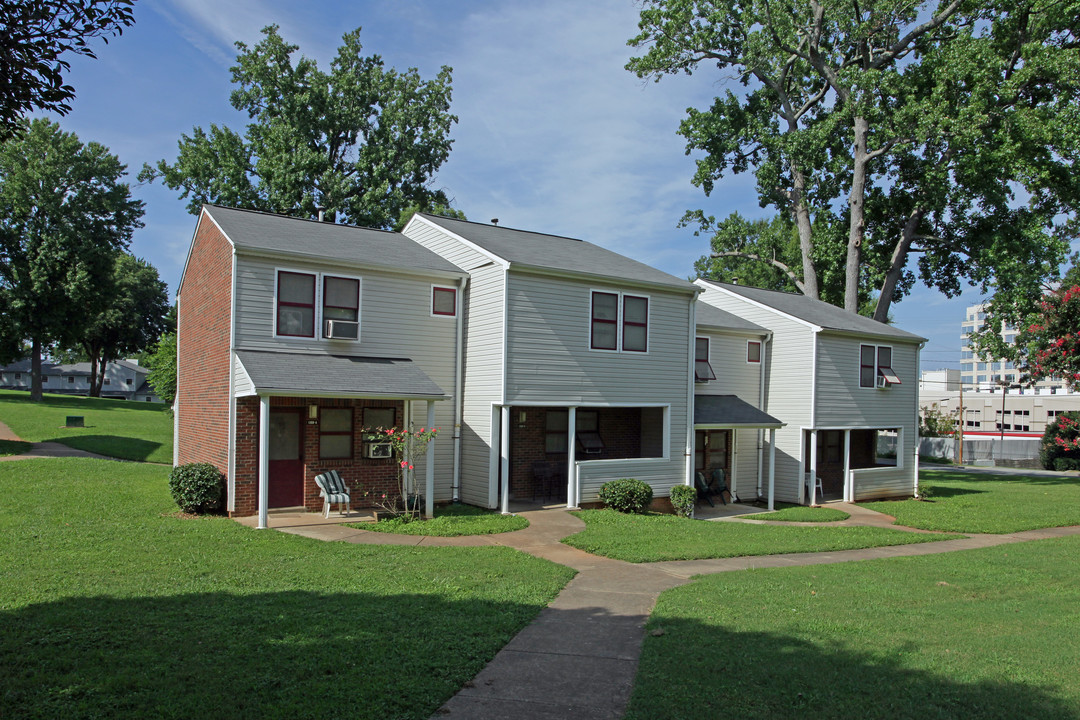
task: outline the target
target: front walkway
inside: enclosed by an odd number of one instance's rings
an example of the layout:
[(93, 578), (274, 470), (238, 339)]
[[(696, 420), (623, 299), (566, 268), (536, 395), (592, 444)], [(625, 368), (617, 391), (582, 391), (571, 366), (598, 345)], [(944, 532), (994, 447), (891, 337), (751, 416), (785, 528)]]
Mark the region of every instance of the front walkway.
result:
[[(533, 506), (519, 506), (516, 511), (531, 523), (527, 529), (496, 535), (444, 538), (395, 535), (344, 527), (340, 516), (324, 520), (320, 513), (272, 513), (270, 526), (281, 531), (322, 540), (354, 543), (429, 546), (507, 546), (578, 570), (578, 574), (537, 618), (510, 641), (478, 675), (437, 711), (434, 718), (467, 718), (471, 720), (552, 720), (572, 717), (576, 720), (621, 719), (633, 687), (644, 634), (644, 626), (660, 592), (682, 585), (697, 575), (757, 568), (826, 564), (872, 559), (935, 554), (1079, 534), (1080, 526), (1034, 530), (1006, 535), (976, 535), (937, 542), (843, 551), (636, 564), (595, 556), (560, 543), (562, 538), (584, 529), (585, 523), (561, 509), (537, 509)], [(848, 521), (812, 524), (833, 526), (868, 525), (919, 532), (928, 532), (892, 525), (893, 518), (855, 505), (837, 503), (829, 505), (852, 514)], [(729, 517), (723, 521), (766, 522)]]

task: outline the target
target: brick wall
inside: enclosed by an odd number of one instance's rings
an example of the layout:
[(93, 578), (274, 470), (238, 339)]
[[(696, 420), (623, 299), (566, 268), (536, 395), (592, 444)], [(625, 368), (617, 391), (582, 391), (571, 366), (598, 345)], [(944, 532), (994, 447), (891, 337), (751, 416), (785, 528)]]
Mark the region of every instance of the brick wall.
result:
[[(534, 464), (540, 462), (550, 463), (558, 470), (551, 498), (565, 501), (567, 481), (567, 453), (546, 453), (546, 415), (548, 411), (566, 410), (565, 408), (515, 407), (511, 409), (511, 464), (510, 492), (512, 499), (527, 500), (546, 496), (533, 471)], [(598, 408), (598, 428), (605, 447), (600, 454), (585, 454), (579, 446), (576, 455), (578, 460), (591, 460), (641, 457), (641, 408)], [(521, 411), (526, 417), (524, 424), (519, 421)]]
[(228, 429), (230, 362), (230, 332), (232, 249), (229, 242), (209, 218), (203, 215), (200, 219), (190, 253), (178, 302), (178, 344), (177, 405), (178, 438), (177, 457), (179, 463), (210, 462), (224, 473), (228, 472)]
[[(304, 506), (311, 511), (322, 512), (323, 502), (314, 480), (315, 476), (330, 469), (336, 469), (350, 489), (353, 507), (375, 507), (374, 496), (384, 493), (396, 494), (399, 463), (396, 459), (363, 459), (363, 407), (396, 408), (396, 424), (400, 424), (404, 415), (404, 402), (394, 401), (291, 398), (271, 398), (271, 409), (296, 407), (301, 409), (303, 443)], [(235, 506), (231, 516), (253, 516), (258, 511), (259, 397), (237, 399), (236, 440)], [(315, 404), (320, 408), (349, 407), (354, 408), (353, 459), (319, 459), (319, 423), (308, 419), (307, 406)], [(365, 498), (363, 494), (365, 490), (373, 494)]]

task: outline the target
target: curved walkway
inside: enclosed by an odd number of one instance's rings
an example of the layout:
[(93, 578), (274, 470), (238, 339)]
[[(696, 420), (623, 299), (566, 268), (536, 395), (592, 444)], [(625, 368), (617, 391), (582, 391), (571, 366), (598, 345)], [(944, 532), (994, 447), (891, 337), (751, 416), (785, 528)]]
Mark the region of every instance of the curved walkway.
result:
[[(30, 450), (25, 453), (5, 456), (0, 456), (0, 461), (6, 461), (32, 459), (52, 457), (79, 457), (112, 460), (117, 459), (74, 448), (55, 442), (33, 442)], [(23, 442), (20, 438), (4, 423), (0, 421), (0, 440)]]
[[(446, 538), (399, 535), (371, 532), (335, 524), (275, 524), (278, 530), (317, 539), (362, 544), (385, 544), (427, 546), (508, 546), (578, 570), (578, 574), (536, 619), (499, 651), (495, 658), (436, 713), (435, 718), (550, 720), (572, 717), (579, 720), (621, 719), (632, 689), (644, 635), (644, 626), (659, 594), (699, 575), (757, 568), (826, 564), (872, 559), (935, 554), (1079, 534), (1080, 526), (1034, 530), (1004, 535), (976, 535), (937, 542), (854, 550), (635, 564), (592, 555), (560, 543), (561, 538), (584, 529), (584, 522), (559, 508), (519, 511), (531, 523), (527, 529), (498, 535)], [(870, 525), (920, 532), (924, 531), (892, 525), (893, 518), (859, 506), (835, 505), (853, 515), (849, 520), (827, 525)]]

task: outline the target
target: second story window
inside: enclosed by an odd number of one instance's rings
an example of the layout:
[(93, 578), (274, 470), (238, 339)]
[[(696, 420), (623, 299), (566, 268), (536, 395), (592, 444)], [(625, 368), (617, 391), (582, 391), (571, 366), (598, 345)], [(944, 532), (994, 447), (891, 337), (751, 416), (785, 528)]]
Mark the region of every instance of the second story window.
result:
[(626, 295), (623, 299), (623, 330), (622, 347), (623, 351), (646, 352), (648, 348), (648, 298)]
[(747, 346), (747, 363), (761, 363), (761, 342), (757, 341), (748, 341)]
[(591, 299), (590, 349), (603, 350), (633, 352), (648, 352), (649, 299), (645, 297), (598, 291), (592, 291)]
[(360, 283), (359, 279), (328, 276), (324, 276), (323, 301), (322, 311), (324, 324), (323, 337), (357, 340), (359, 335), (359, 293)]
[(618, 350), (618, 295), (613, 293), (593, 292), (592, 299), (591, 349)]
[(892, 348), (887, 346), (860, 345), (860, 386), (865, 388), (884, 387), (888, 385), (901, 384), (900, 380), (892, 368)]
[(453, 317), (456, 316), (456, 289), (451, 287), (432, 286), (432, 315)]
[(695, 382), (706, 382), (716, 377), (709, 361), (710, 347), (710, 343), (709, 338), (701, 337), (696, 338), (695, 353)]
[(315, 302), (316, 276), (311, 274), (282, 271), (278, 272), (277, 310), (277, 335), (315, 338)]

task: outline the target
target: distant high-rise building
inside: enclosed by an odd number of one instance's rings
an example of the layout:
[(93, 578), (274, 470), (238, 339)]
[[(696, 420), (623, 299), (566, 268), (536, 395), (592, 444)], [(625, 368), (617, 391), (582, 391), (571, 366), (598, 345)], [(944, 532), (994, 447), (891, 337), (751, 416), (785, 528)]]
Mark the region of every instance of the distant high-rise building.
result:
[[(970, 337), (973, 332), (982, 328), (985, 323), (987, 306), (983, 304), (976, 304), (968, 307), (961, 325), (961, 380), (964, 390), (992, 390), (999, 387), (1004, 382), (1011, 384), (1019, 382), (1020, 372), (1011, 361), (998, 358), (980, 357), (975, 356), (970, 343)], [(1037, 382), (1033, 387), (1053, 392), (1063, 391), (1064, 383), (1058, 378), (1049, 378)], [(1007, 343), (1014, 343), (1017, 332), (1014, 328), (1004, 325), (1001, 330), (1001, 335)]]

